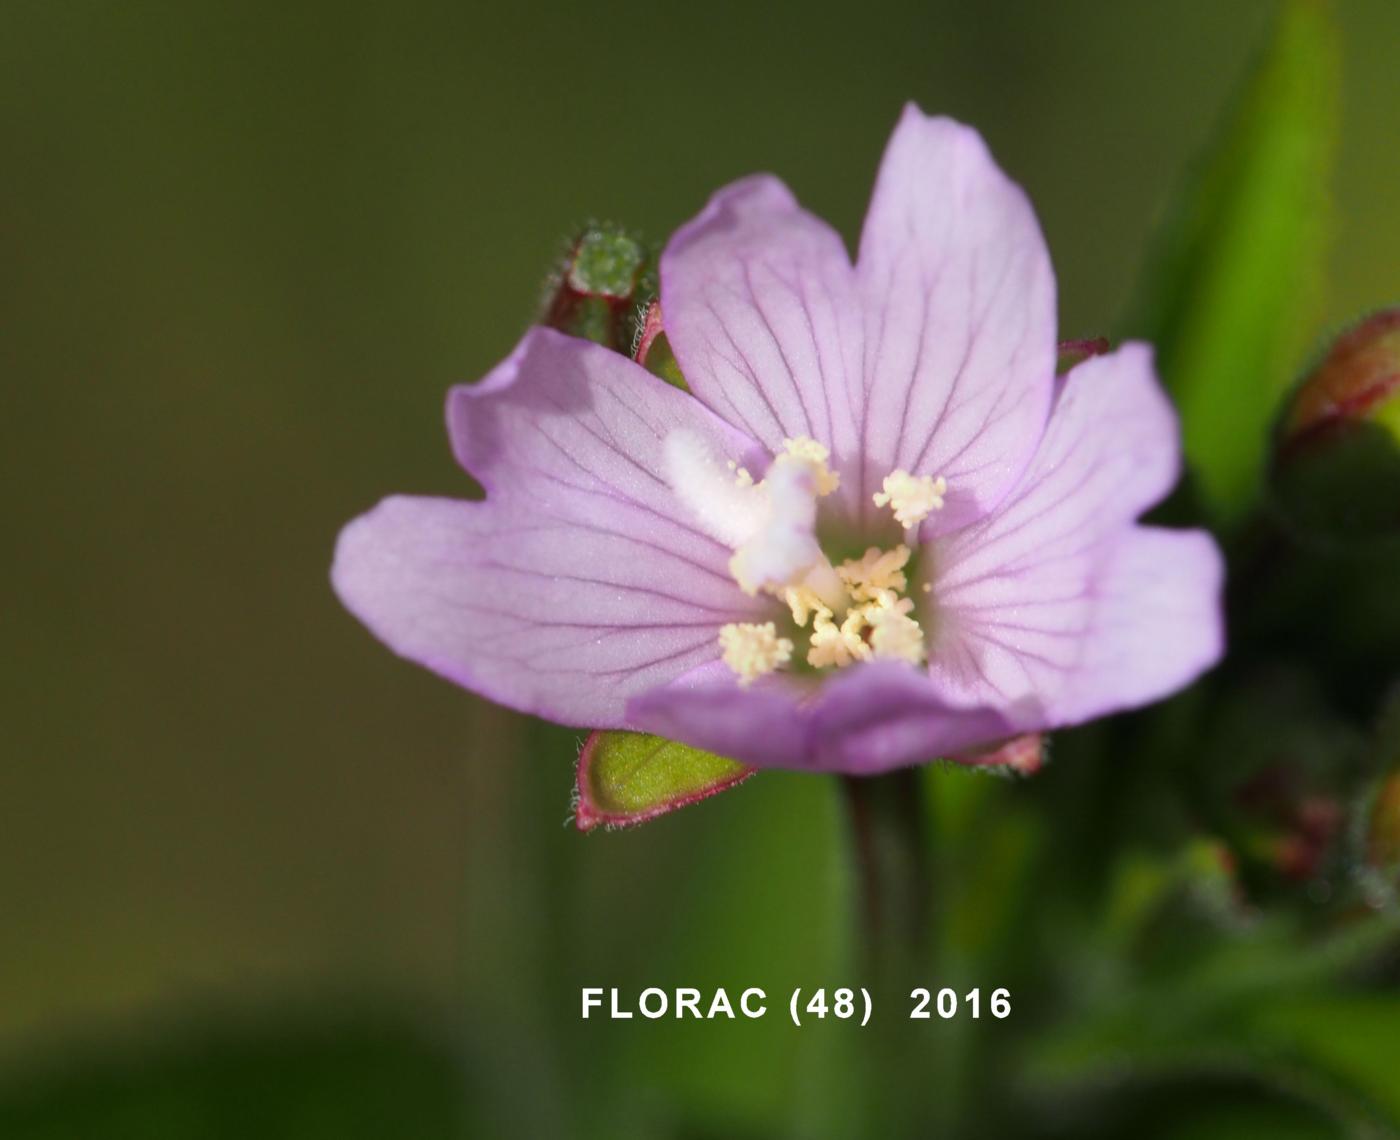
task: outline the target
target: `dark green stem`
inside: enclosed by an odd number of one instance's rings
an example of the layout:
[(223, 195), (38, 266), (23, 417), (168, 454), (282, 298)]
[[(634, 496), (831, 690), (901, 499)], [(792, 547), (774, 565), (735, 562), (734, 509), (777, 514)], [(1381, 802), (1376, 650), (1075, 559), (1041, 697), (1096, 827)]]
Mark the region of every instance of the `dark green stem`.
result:
[(920, 769), (905, 769), (874, 777), (841, 777), (851, 836), (855, 919), (858, 925), (859, 967), (875, 996), (875, 1027), (862, 1056), (871, 1073), (861, 1117), (866, 1134), (897, 1138), (944, 1134), (930, 1131), (929, 1085), (939, 1061), (939, 1045), (924, 1032), (925, 1023), (908, 1020), (906, 999), (913, 984), (928, 984), (933, 899), (927, 814)]
[(898, 962), (912, 960), (927, 948), (930, 934), (931, 874), (929, 865), (926, 813), (917, 769), (904, 769), (874, 777), (842, 777), (853, 845), (862, 949), (867, 966), (881, 972)]

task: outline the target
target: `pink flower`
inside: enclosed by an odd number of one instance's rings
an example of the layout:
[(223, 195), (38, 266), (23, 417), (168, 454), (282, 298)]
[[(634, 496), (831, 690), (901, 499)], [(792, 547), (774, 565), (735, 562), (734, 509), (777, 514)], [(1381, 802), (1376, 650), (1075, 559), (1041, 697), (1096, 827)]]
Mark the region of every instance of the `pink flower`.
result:
[(618, 353), (537, 328), (483, 381), (451, 391), (446, 415), (455, 456), (487, 489), (484, 503), (393, 496), (343, 530), (332, 571), (345, 605), (395, 651), (498, 703), (572, 725), (646, 730), (758, 765), (869, 773), (973, 749), (1013, 735), (1071, 725), (1165, 697), (1214, 664), (1222, 653), (1220, 553), (1206, 533), (1139, 526), (1135, 519), (1167, 494), (1179, 475), (1178, 429), (1145, 345), (1131, 343), (1056, 377), (1055, 284), (1047, 251), (1028, 200), (998, 169), (975, 131), (908, 107), (886, 149), (854, 266), (838, 236), (768, 175), (728, 186), (672, 238), (661, 259), (661, 314), (690, 394), (667, 385)]

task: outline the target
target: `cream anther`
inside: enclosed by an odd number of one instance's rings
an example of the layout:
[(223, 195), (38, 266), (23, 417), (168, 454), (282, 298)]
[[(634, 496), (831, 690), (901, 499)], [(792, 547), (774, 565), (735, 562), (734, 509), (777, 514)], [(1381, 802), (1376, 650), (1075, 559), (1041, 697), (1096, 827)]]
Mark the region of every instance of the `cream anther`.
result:
[(897, 469), (883, 480), (883, 490), (871, 496), (876, 506), (890, 506), (897, 521), (906, 528), (915, 526), (927, 518), (932, 511), (943, 508), (947, 482), (942, 476), (935, 478), (928, 476), (916, 477), (901, 469)]
[(724, 625), (719, 632), (719, 640), (725, 664), (738, 676), (740, 684), (746, 686), (759, 677), (774, 671), (790, 660), (793, 648), (792, 640), (778, 637), (774, 623), (732, 623)]
[(878, 548), (871, 546), (859, 560), (846, 560), (836, 570), (850, 592), (852, 598), (859, 602), (879, 601), (902, 592), (907, 587), (907, 579), (903, 571), (910, 558), (910, 549), (902, 544), (883, 552)]
[(864, 609), (858, 607), (849, 612), (839, 626), (833, 621), (829, 611), (819, 611), (814, 619), (807, 660), (814, 668), (843, 667), (854, 661), (868, 659), (872, 652), (862, 635), (867, 624)]
[(867, 619), (871, 627), (870, 646), (876, 658), (900, 659), (916, 665), (923, 661), (925, 650), (923, 632), (918, 622), (907, 615), (913, 610), (913, 602), (905, 597), (890, 605), (874, 605), (867, 607)]

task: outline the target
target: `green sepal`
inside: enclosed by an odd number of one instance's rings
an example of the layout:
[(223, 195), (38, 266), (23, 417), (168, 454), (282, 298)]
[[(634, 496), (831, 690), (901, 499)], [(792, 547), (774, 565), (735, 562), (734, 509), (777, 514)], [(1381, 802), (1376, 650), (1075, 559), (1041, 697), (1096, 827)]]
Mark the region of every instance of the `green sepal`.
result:
[(654, 375), (684, 392), (689, 390), (663, 326), (659, 303), (654, 302), (646, 307), (639, 320), (639, 326), (633, 358)]
[(582, 832), (599, 826), (618, 827), (635, 825), (719, 793), (747, 779), (756, 770), (733, 760), (653, 735), (623, 731), (593, 731), (581, 750), (576, 773), (575, 825)]

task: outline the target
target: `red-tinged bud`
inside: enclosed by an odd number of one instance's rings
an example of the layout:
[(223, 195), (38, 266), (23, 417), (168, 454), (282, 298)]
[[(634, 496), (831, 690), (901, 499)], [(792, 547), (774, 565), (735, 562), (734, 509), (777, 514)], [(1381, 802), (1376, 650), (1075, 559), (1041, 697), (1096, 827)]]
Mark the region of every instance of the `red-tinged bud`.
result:
[(1271, 479), (1276, 499), (1287, 517), (1304, 532), (1335, 539), (1400, 538), (1400, 308), (1376, 313), (1340, 337), (1295, 392), (1278, 427)]
[(631, 232), (612, 224), (591, 224), (571, 243), (549, 284), (540, 323), (629, 354), (637, 337), (641, 311), (657, 291), (654, 256), (644, 241)]
[(1369, 418), (1379, 415), (1400, 429), (1400, 408), (1393, 403), (1400, 392), (1400, 308), (1375, 313), (1339, 338), (1323, 360), (1295, 394), (1282, 428), (1286, 444), (1296, 446), (1305, 442), (1308, 435), (1324, 432), (1341, 420)]

